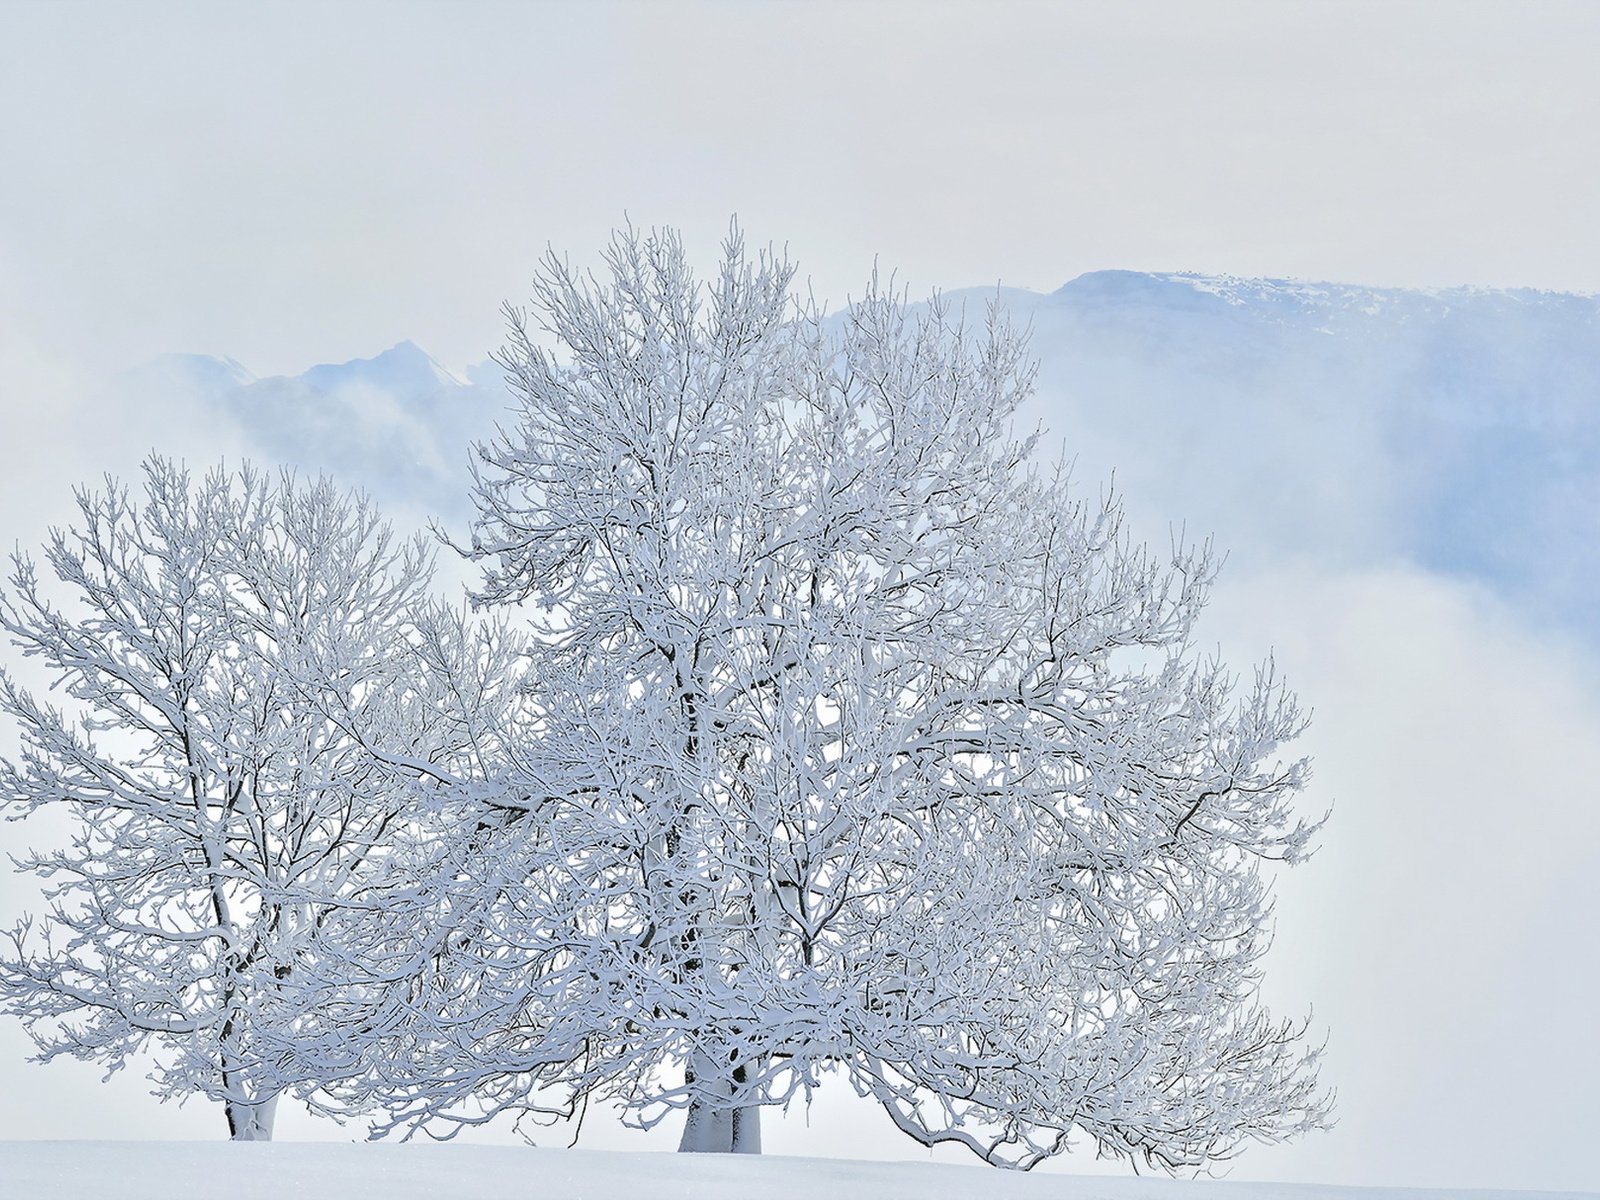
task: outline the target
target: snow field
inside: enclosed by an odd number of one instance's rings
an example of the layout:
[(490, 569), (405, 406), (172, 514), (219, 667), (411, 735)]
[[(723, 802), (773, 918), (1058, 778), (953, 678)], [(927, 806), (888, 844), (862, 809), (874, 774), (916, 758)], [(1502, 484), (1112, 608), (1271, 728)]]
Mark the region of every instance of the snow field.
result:
[(977, 1166), (723, 1155), (685, 1155), (458, 1145), (397, 1144), (62, 1142), (0, 1142), (0, 1200), (184, 1200), (217, 1196), (233, 1200), (798, 1200), (1282, 1200), (1577, 1200), (1593, 1193), (1347, 1187), (1153, 1178), (1115, 1178), (1007, 1172)]

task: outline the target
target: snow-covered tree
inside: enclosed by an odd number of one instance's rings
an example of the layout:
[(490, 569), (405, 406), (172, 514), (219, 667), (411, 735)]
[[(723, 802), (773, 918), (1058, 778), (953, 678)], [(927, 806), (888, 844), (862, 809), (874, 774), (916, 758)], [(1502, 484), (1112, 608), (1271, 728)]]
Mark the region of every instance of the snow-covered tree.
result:
[(244, 468), (234, 476), (219, 468), (197, 481), (165, 459), (145, 463), (143, 503), (109, 479), (103, 492), (78, 491), (79, 525), (53, 531), (44, 555), (56, 583), (45, 587), (32, 560), (14, 555), (9, 589), (0, 595), (0, 629), (49, 673), (66, 706), (51, 705), (0, 673), (0, 709), (15, 721), (23, 746), (18, 761), (0, 761), (0, 799), (14, 818), (48, 807), (71, 810), (71, 846), (28, 855), (18, 865), (47, 879), (48, 913), (21, 922), (0, 954), (0, 1009), (25, 1021), (45, 1061), (64, 1053), (117, 1070), (142, 1051), (153, 1055), (155, 1092), (164, 1097), (202, 1093), (222, 1102), (235, 1140), (269, 1139), (278, 1095), (297, 1084), (265, 1048), (298, 1011), (300, 976), (317, 961), (319, 929), (331, 905), (351, 903), (410, 823), (411, 785), (439, 765), (469, 770), (478, 700), (457, 691), (464, 645), (481, 650), (461, 619), (427, 601), (431, 562), (422, 540), (399, 541), (361, 497)]
[(507, 772), (425, 881), (402, 889), (350, 975), (363, 981), (342, 1031), (404, 1029), (343, 1092), (389, 1103), (392, 1122), (479, 1122), (501, 1112), (566, 1116), (592, 1098), (610, 1100), (645, 1127), (684, 1111), (683, 1150), (758, 1151), (759, 1113), (841, 1075), (922, 1143), (960, 1142), (990, 1163), (1028, 1168), (1083, 1134), (1104, 1152), (1180, 1169), (1320, 1126), (1327, 1114), (1302, 1026), (1272, 1020), (1254, 1000), (1270, 903), (1262, 862), (1303, 858), (1315, 827), (1290, 812), (1307, 768), (1278, 756), (1303, 719), (1269, 664), (1244, 687), (1196, 649), (1194, 629), (1215, 570), (1207, 546), (1158, 555), (1128, 542), (1115, 504), (1075, 494), (1061, 472), (1040, 471), (1011, 421), (1033, 380), (1024, 340), (995, 315), (971, 331), (939, 301), (915, 310), (875, 282), (841, 319), (825, 320), (791, 299), (792, 268), (730, 238), (717, 280), (698, 285), (676, 235), (624, 232), (608, 247), (606, 282), (548, 257), (536, 281), (534, 318), (513, 309), (504, 364), (520, 406), (517, 423), (480, 451), (471, 555), (485, 564), (480, 603), (520, 606), (531, 626), (532, 706), (508, 740)]

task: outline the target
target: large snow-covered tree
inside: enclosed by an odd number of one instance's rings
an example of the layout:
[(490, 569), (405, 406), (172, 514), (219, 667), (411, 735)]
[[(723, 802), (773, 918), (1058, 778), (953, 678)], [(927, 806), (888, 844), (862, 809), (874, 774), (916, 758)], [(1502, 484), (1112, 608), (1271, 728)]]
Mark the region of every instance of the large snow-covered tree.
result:
[[(461, 616), (429, 602), (430, 556), (423, 540), (398, 540), (364, 500), (320, 483), (218, 468), (199, 480), (160, 457), (146, 462), (142, 504), (116, 483), (77, 495), (79, 523), (53, 532), (44, 553), (52, 582), (25, 556), (14, 556), (9, 589), (0, 594), (0, 630), (50, 675), (66, 706), (50, 704), (0, 673), (0, 706), (21, 733), (21, 755), (0, 762), (0, 800), (15, 818), (45, 807), (70, 811), (71, 845), (30, 855), (19, 864), (47, 880), (48, 913), (22, 921), (0, 951), (0, 1010), (25, 1020), (44, 1060), (66, 1054), (118, 1068), (148, 1050), (158, 1095), (204, 1094), (222, 1102), (235, 1140), (270, 1139), (278, 1096), (300, 1080), (283, 1075), (270, 1033), (291, 1023), (329, 906), (350, 904), (412, 822), (413, 784), (439, 769), (469, 771), (485, 692), (459, 687), (484, 649)], [(492, 694), (495, 673), (475, 672)]]
[(840, 1075), (920, 1142), (960, 1142), (990, 1163), (1027, 1168), (1084, 1135), (1102, 1152), (1187, 1168), (1319, 1126), (1327, 1114), (1303, 1026), (1271, 1019), (1254, 1000), (1270, 903), (1263, 862), (1303, 858), (1315, 827), (1290, 811), (1307, 767), (1280, 754), (1303, 718), (1269, 664), (1243, 685), (1197, 650), (1194, 632), (1216, 565), (1205, 546), (1159, 555), (1129, 543), (1114, 502), (1081, 496), (1011, 426), (1033, 380), (1024, 340), (995, 315), (973, 330), (938, 301), (914, 309), (876, 282), (838, 319), (796, 306), (790, 266), (730, 239), (716, 280), (697, 284), (676, 234), (628, 231), (609, 245), (604, 281), (550, 256), (537, 277), (533, 317), (514, 309), (503, 362), (518, 403), (517, 422), (480, 451), (471, 555), (486, 565), (479, 602), (520, 607), (531, 627), (531, 706), (508, 738), (505, 772), (425, 881), (407, 881), (350, 969), (347, 1021), (324, 1038), (401, 1028), (342, 1089), (348, 1099), (384, 1098), (394, 1122), (478, 1122), (501, 1112), (567, 1115), (592, 1098), (612, 1101), (643, 1126), (683, 1111), (683, 1150), (758, 1151), (760, 1112)]

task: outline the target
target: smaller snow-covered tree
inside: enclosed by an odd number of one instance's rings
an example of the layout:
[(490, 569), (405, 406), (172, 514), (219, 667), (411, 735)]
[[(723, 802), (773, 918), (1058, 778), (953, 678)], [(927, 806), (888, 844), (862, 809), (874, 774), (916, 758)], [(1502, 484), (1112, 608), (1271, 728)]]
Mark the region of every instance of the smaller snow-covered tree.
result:
[(361, 497), (245, 468), (232, 477), (219, 467), (198, 482), (166, 460), (146, 462), (142, 505), (115, 483), (76, 495), (81, 524), (51, 533), (45, 557), (69, 607), (59, 607), (30, 558), (14, 555), (9, 590), (0, 593), (0, 630), (50, 673), (67, 706), (49, 705), (0, 672), (0, 706), (21, 732), (21, 756), (0, 762), (0, 800), (15, 818), (45, 807), (67, 808), (75, 819), (70, 846), (29, 855), (17, 864), (47, 880), (48, 913), (23, 920), (0, 953), (0, 1011), (23, 1019), (46, 1061), (64, 1053), (119, 1069), (137, 1052), (153, 1053), (155, 1092), (164, 1097), (202, 1093), (223, 1103), (233, 1139), (270, 1139), (277, 1098), (298, 1080), (284, 1076), (267, 1034), (291, 1021), (329, 904), (357, 893), (405, 828), (410, 784), (425, 763), (461, 764), (473, 755), (471, 713), (451, 684), (464, 627), (459, 618), (427, 601), (431, 564), (422, 540), (400, 541)]

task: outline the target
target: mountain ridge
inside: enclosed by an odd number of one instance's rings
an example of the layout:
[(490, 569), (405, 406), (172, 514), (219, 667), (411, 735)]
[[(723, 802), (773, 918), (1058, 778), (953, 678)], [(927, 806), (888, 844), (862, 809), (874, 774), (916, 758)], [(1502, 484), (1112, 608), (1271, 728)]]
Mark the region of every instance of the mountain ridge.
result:
[[(1078, 463), (1080, 480), (1116, 477), (1147, 538), (1160, 541), (1169, 522), (1204, 530), (1249, 563), (1307, 550), (1349, 562), (1398, 557), (1435, 571), (1480, 582), (1545, 618), (1600, 640), (1591, 620), (1600, 587), (1600, 297), (1532, 289), (1452, 288), (1424, 290), (1177, 272), (1096, 271), (1080, 275), (1050, 293), (973, 287), (942, 293), (949, 305), (997, 299), (1031, 334), (1040, 387), (1021, 417), (1046, 426)], [(167, 355), (144, 374), (187, 389), (266, 457), (331, 472), (392, 502), (451, 520), (467, 520), (466, 465), (469, 443), (489, 437), (508, 405), (501, 368), (490, 359), (459, 374), (445, 369), (415, 342), (403, 341), (378, 354), (259, 380), (234, 359)]]

